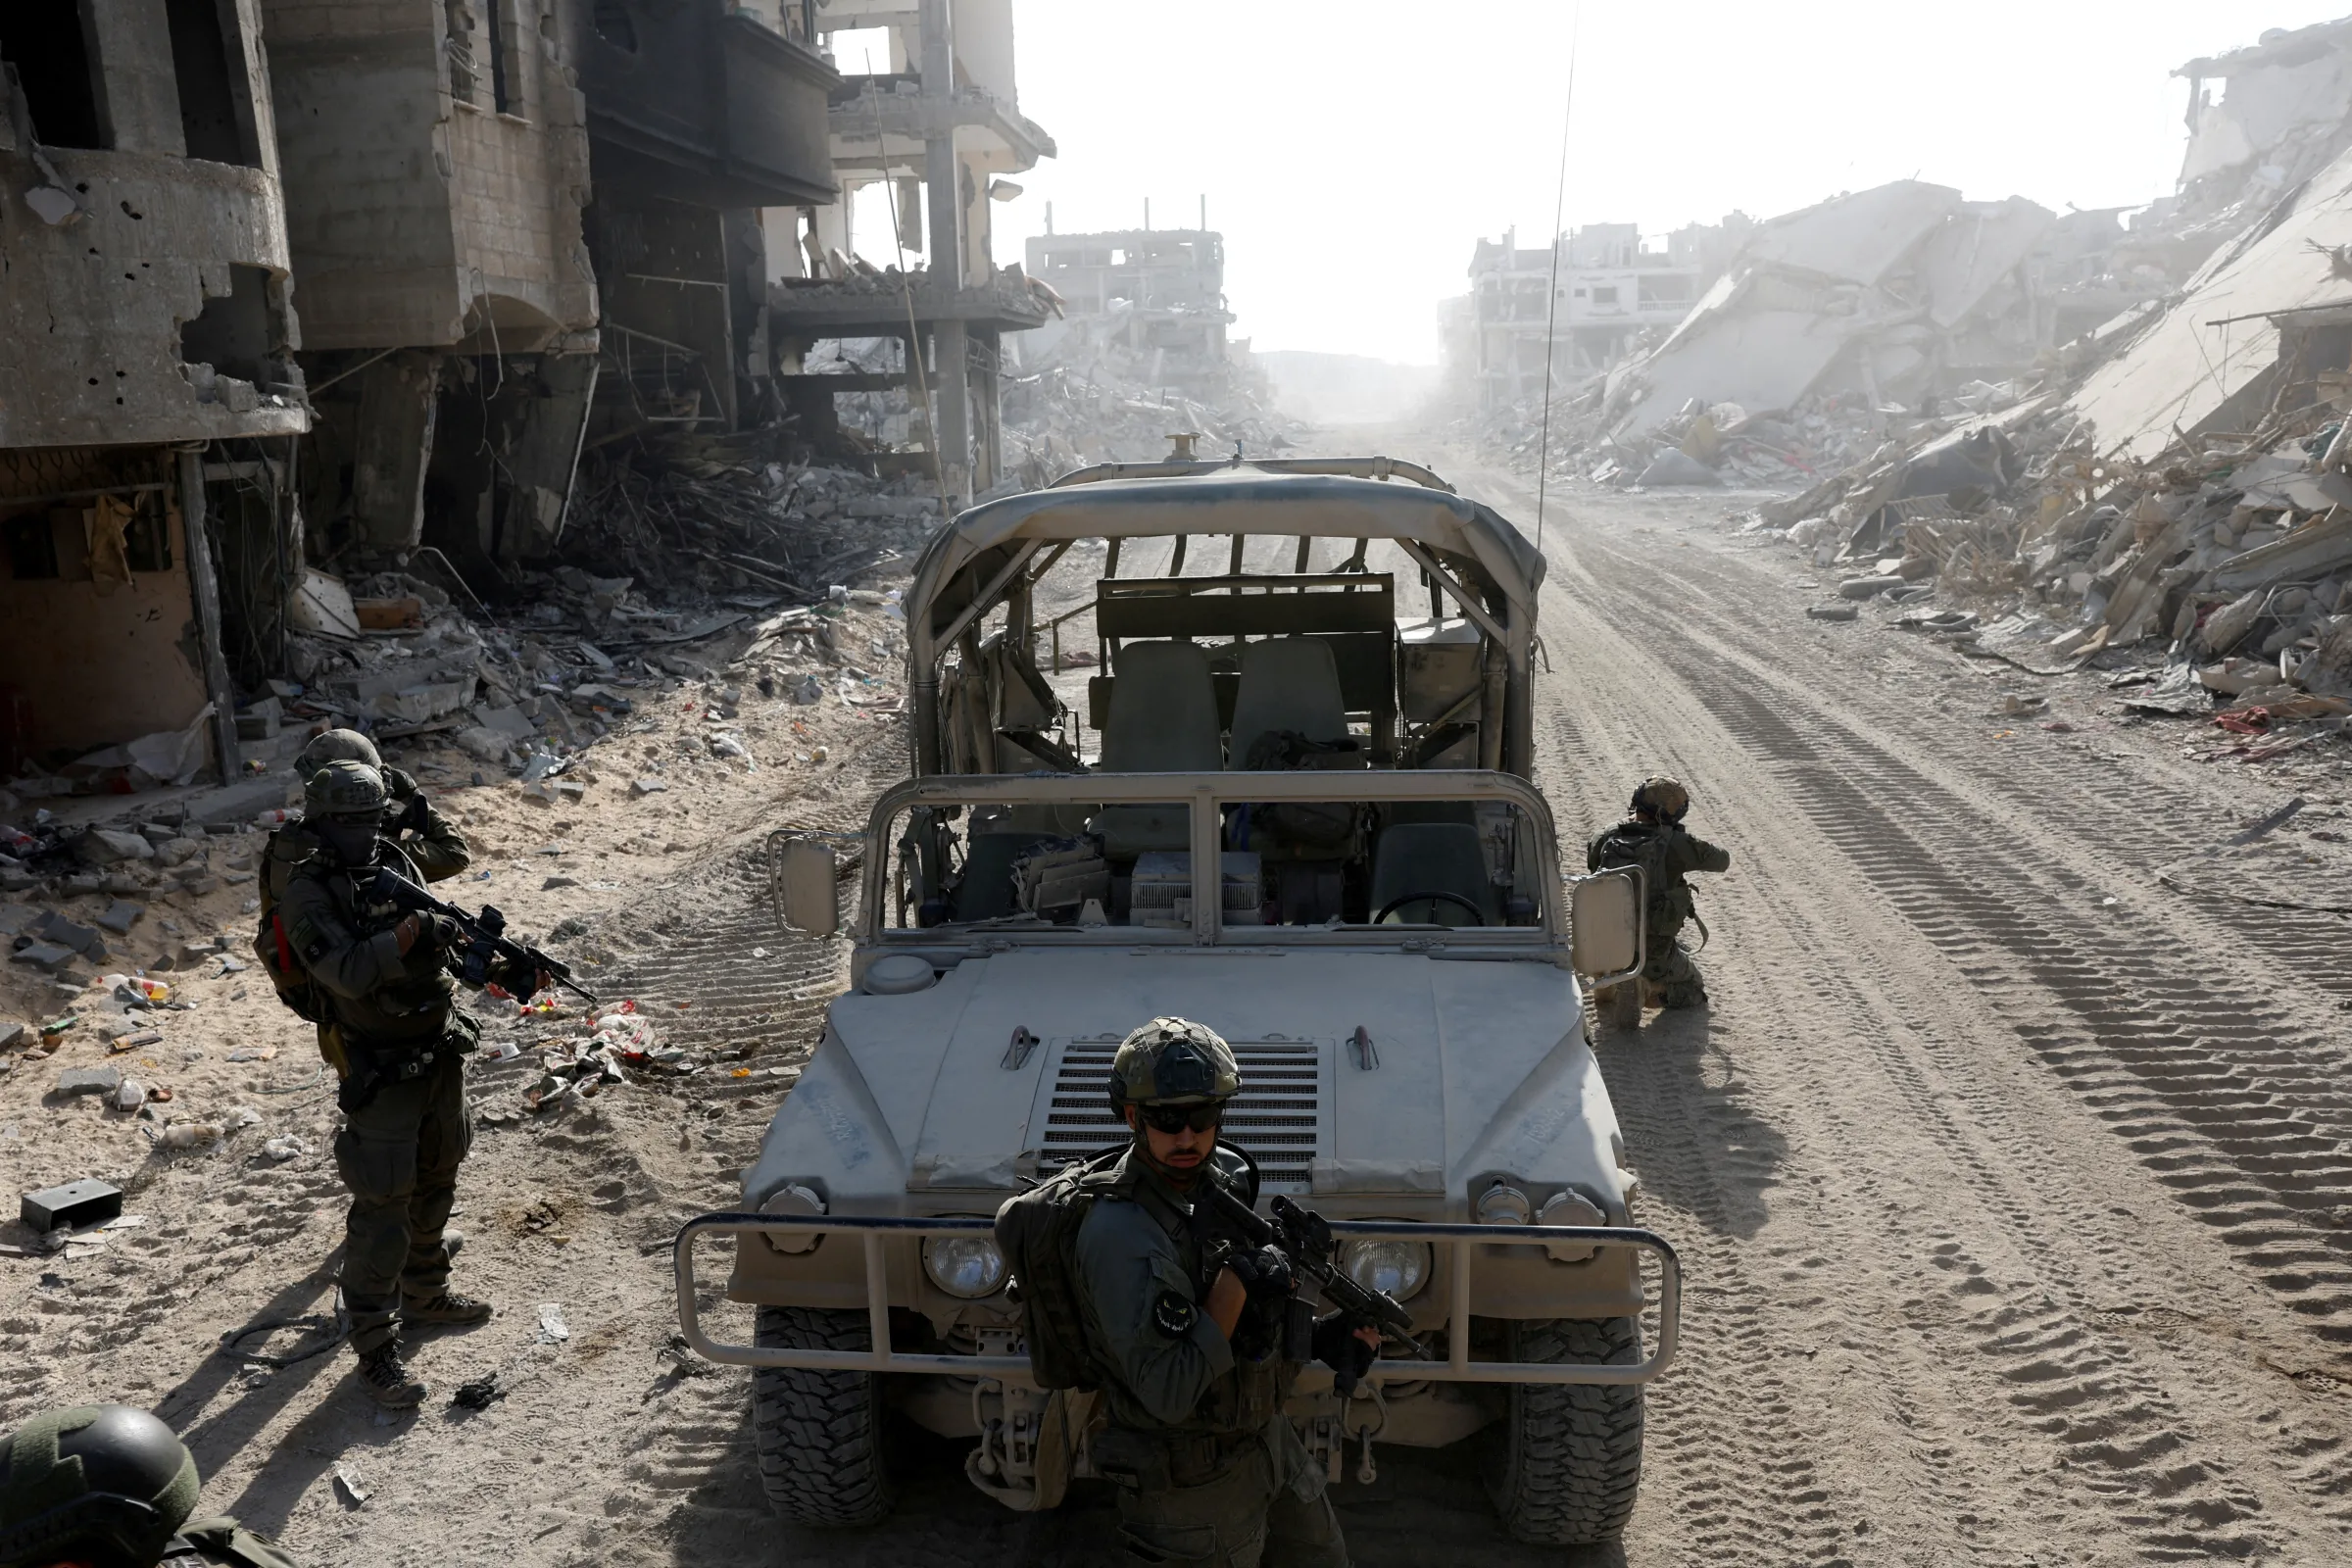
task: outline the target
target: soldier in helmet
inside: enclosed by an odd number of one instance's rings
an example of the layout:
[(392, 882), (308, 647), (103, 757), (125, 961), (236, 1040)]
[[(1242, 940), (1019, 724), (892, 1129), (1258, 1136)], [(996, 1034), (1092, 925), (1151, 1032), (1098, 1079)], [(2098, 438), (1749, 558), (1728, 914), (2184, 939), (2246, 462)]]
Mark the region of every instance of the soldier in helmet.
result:
[(1669, 1008), (1703, 1007), (1708, 1000), (1698, 968), (1678, 941), (1685, 924), (1695, 918), (1693, 894), (1686, 879), (1690, 872), (1722, 873), (1730, 869), (1729, 852), (1692, 835), (1681, 826), (1690, 804), (1687, 790), (1673, 778), (1657, 774), (1642, 781), (1633, 793), (1629, 817), (1595, 837), (1588, 848), (1589, 870), (1634, 865), (1644, 871), (1646, 957), (1642, 979), (1661, 1004)]
[(447, 959), (466, 945), (456, 921), (379, 904), (371, 892), (376, 868), (386, 866), (413, 883), (423, 879), (416, 860), (386, 834), (390, 801), (380, 772), (363, 761), (343, 760), (321, 766), (305, 787), (305, 826), (318, 848), (290, 870), (278, 914), (291, 955), (323, 1004), (322, 1046), (338, 1073), (345, 1125), (335, 1142), (336, 1164), (351, 1193), (341, 1283), (364, 1390), (386, 1407), (413, 1407), (425, 1394), (399, 1353), (398, 1324), (472, 1324), (490, 1317), (490, 1305), (447, 1289), (452, 1259), (444, 1231), (453, 1205), (457, 1171), (470, 1145), (461, 1060), (478, 1045), (479, 1025), (456, 1005)]
[[(439, 881), (465, 870), (471, 859), (468, 845), (431, 803), (412, 775), (382, 763), (372, 740), (357, 730), (330, 727), (310, 740), (295, 760), (296, 776), (307, 781), (332, 761), (357, 761), (376, 769), (383, 778), (393, 814), (387, 831), (398, 841), (426, 881)], [(292, 868), (318, 852), (318, 837), (304, 823), (290, 823), (270, 835), (261, 887), (265, 915), (281, 898)]]
[[(1089, 1351), (1103, 1371), (1109, 1420), (1093, 1446), (1097, 1469), (1117, 1483), (1123, 1544), (1134, 1561), (1200, 1568), (1249, 1568), (1259, 1563), (1345, 1568), (1348, 1553), (1322, 1481), (1281, 1407), (1299, 1367), (1281, 1358), (1278, 1340), (1246, 1324), (1279, 1318), (1293, 1291), (1280, 1255), (1213, 1250), (1194, 1199), (1201, 1183), (1223, 1179), (1242, 1191), (1239, 1157), (1218, 1152), (1218, 1122), (1242, 1084), (1232, 1050), (1213, 1030), (1182, 1018), (1158, 1017), (1128, 1036), (1114, 1056), (1109, 1101), (1133, 1139), (1078, 1228), (1074, 1259)], [(1351, 1331), (1335, 1315), (1314, 1331), (1315, 1356), (1361, 1374), (1378, 1348), (1375, 1330)]]
[(40, 1413), (0, 1439), (0, 1568), (193, 1568), (197, 1565), (241, 1565), (245, 1568), (298, 1568), (283, 1550), (225, 1517), (191, 1521), (201, 1482), (193, 1457), (166, 1424), (146, 1411), (123, 1405), (93, 1405)]

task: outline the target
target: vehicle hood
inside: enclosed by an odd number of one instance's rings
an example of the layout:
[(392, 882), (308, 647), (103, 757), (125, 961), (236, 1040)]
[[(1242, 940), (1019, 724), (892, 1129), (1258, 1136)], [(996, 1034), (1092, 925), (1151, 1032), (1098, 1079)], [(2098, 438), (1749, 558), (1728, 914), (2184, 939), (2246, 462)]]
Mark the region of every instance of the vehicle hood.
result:
[[(882, 1212), (954, 1210), (953, 1193), (991, 1194), (974, 1208), (986, 1212), (1047, 1159), (1122, 1140), (1101, 1098), (1099, 1070), (1121, 1036), (1158, 1014), (1203, 1021), (1235, 1043), (1246, 1080), (1233, 1130), (1250, 1147), (1250, 1111), (1272, 1120), (1287, 1137), (1256, 1150), (1274, 1187), (1341, 1200), (1340, 1209), (1374, 1213), (1384, 1196), (1459, 1215), (1473, 1185), (1500, 1175), (1549, 1190), (1576, 1185), (1619, 1216), (1627, 1186), (1618, 1123), (1585, 1036), (1578, 989), (1571, 973), (1545, 962), (1460, 961), (1393, 953), (1064, 950), (967, 957), (927, 990), (898, 997), (849, 993), (833, 1003), (826, 1038), (777, 1115), (745, 1187), (753, 1208), (788, 1181), (814, 1186), (837, 1212)], [(1373, 1066), (1351, 1040), (1360, 1027), (1370, 1039)]]

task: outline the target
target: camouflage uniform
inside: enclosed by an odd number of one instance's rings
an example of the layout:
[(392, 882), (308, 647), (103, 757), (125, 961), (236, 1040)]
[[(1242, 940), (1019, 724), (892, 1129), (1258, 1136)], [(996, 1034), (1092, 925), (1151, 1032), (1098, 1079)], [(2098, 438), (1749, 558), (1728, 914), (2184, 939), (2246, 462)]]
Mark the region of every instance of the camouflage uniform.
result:
[(1664, 1007), (1679, 1008), (1704, 1005), (1708, 1000), (1698, 967), (1678, 942), (1683, 928), (1693, 915), (1693, 895), (1686, 879), (1692, 872), (1722, 873), (1730, 868), (1730, 852), (1688, 833), (1679, 822), (1689, 797), (1672, 779), (1650, 778), (1635, 793), (1635, 814), (1592, 839), (1588, 851), (1588, 870), (1596, 871), (1608, 866), (1641, 865), (1646, 874), (1644, 985), (1655, 989)]
[[(1132, 1561), (1193, 1568), (1346, 1568), (1348, 1553), (1323, 1482), (1281, 1407), (1298, 1368), (1276, 1353), (1242, 1358), (1205, 1310), (1205, 1240), (1192, 1201), (1152, 1164), (1140, 1133), (1109, 1189), (1097, 1198), (1079, 1229), (1076, 1262), (1089, 1348), (1106, 1373), (1107, 1425), (1093, 1443), (1096, 1469), (1116, 1483), (1122, 1542)], [(1178, 1019), (1160, 1019), (1130, 1036), (1113, 1067), (1114, 1097), (1135, 1103), (1197, 1103), (1228, 1098), (1241, 1087), (1230, 1051), (1211, 1031)], [(1208, 1082), (1171, 1082), (1204, 1057)], [(1197, 1057), (1170, 1073), (1166, 1047)], [(1239, 1161), (1219, 1151), (1218, 1163), (1237, 1174)]]
[[(413, 882), (424, 879), (420, 865), (400, 846), (378, 837), (372, 858), (354, 867), (327, 843), (290, 869), (279, 910), (292, 951), (332, 1012), (320, 1040), (343, 1082), (338, 1098), (347, 1119), (333, 1146), (337, 1168), (352, 1195), (341, 1278), (353, 1347), (366, 1362), (394, 1344), (397, 1319), (466, 1322), (488, 1316), (488, 1308), (447, 1293), (451, 1258), (445, 1238), (458, 1170), (471, 1144), (461, 1059), (478, 1045), (479, 1025), (457, 1006), (445, 956), (450, 935), (422, 919), (406, 954), (400, 948), (401, 910), (375, 905), (367, 888), (375, 866), (385, 866)], [(375, 777), (365, 765), (345, 760), (314, 777), (313, 792), (341, 769)], [(322, 841), (334, 825), (319, 823)]]

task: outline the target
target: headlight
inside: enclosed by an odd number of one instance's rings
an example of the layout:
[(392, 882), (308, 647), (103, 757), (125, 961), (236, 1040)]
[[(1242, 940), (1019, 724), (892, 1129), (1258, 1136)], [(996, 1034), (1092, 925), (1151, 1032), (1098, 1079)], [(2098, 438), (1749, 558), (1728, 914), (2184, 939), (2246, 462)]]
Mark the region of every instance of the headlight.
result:
[(1478, 1199), (1475, 1208), (1476, 1223), (1521, 1225), (1529, 1224), (1533, 1211), (1531, 1201), (1524, 1192), (1498, 1181)]
[(1351, 1241), (1345, 1244), (1340, 1254), (1343, 1267), (1357, 1284), (1369, 1290), (1378, 1290), (1402, 1301), (1416, 1294), (1430, 1277), (1431, 1253), (1427, 1243), (1408, 1241)]
[[(1564, 1190), (1546, 1201), (1540, 1212), (1538, 1223), (1547, 1225), (1598, 1227), (1607, 1224), (1606, 1216), (1599, 1207), (1582, 1194), (1573, 1190)], [(1593, 1257), (1595, 1250), (1591, 1244), (1550, 1244), (1545, 1250), (1551, 1260), (1563, 1262), (1580, 1262)]]
[(962, 1299), (979, 1299), (996, 1294), (1004, 1285), (1007, 1271), (1003, 1256), (993, 1240), (983, 1236), (944, 1236), (924, 1239), (921, 1250), (922, 1264), (928, 1277), (941, 1291)]
[[(796, 1184), (788, 1184), (769, 1197), (761, 1206), (760, 1213), (773, 1215), (800, 1214), (824, 1215), (827, 1211), (824, 1200), (809, 1188)], [(803, 1254), (813, 1251), (823, 1239), (823, 1232), (761, 1232), (761, 1238), (773, 1251), (788, 1255)]]

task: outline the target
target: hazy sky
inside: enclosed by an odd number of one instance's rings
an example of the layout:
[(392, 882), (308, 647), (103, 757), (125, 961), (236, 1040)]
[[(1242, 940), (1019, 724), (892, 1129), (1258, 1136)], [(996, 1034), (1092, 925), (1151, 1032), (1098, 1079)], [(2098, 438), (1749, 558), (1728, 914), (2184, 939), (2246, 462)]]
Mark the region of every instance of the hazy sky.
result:
[[(1147, 197), (1155, 225), (1190, 226), (1205, 192), (1210, 225), (1227, 236), (1229, 299), (1257, 346), (1359, 353), (1413, 363), (1436, 358), (1435, 304), (1461, 291), (1474, 238), (1517, 225), (1524, 243), (1539, 244), (1551, 223), (1572, 25), (1572, 0), (1488, 0), (1460, 6), (1373, 0), (1196, 0), (1183, 6), (1124, 0), (1016, 0), (1021, 109), (1055, 137), (1061, 153), (1020, 178), (1027, 194), (997, 209), (999, 263), (1020, 259), (1022, 238), (1045, 227), (1047, 202), (1060, 231), (1140, 225)], [(1777, 5), (1688, 1), (1583, 6), (1571, 134), (1566, 222), (1636, 221), (1649, 234), (1740, 209), (1760, 218), (1895, 178), (1918, 176), (1985, 200), (2021, 193), (2053, 208), (2136, 204), (2170, 191), (2184, 140), (2185, 82), (2169, 75), (2182, 62), (2352, 10), (2346, 0), (2258, 0), (2255, 4), (1984, 0), (1971, 5), (1802, 0)]]

